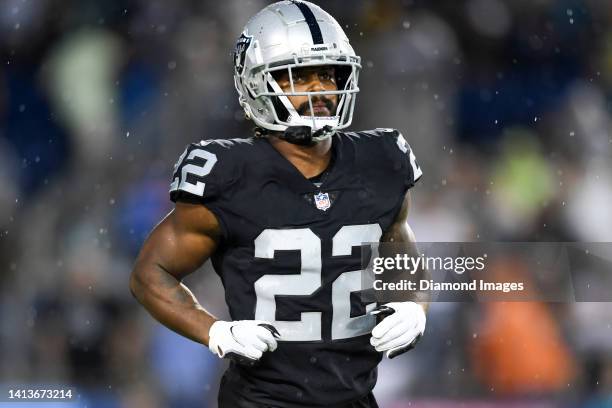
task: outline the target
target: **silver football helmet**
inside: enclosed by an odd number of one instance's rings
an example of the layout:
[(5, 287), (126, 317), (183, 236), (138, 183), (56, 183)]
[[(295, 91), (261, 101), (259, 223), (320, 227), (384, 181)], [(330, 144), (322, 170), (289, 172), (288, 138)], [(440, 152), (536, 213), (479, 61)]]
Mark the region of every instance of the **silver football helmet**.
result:
[[(355, 53), (346, 35), (336, 20), (318, 6), (307, 1), (278, 1), (266, 7), (250, 19), (237, 42), (234, 54), (234, 82), (239, 95), (239, 101), (245, 112), (247, 118), (252, 119), (257, 126), (272, 131), (284, 132), (291, 127), (309, 127), (316, 142), (332, 135), (336, 130), (347, 127), (351, 124), (358, 86), (358, 77), (361, 66), (360, 59)], [(330, 65), (335, 67), (338, 90), (322, 91), (296, 92), (292, 75), (293, 70), (304, 67)], [(312, 104), (313, 97), (331, 94), (339, 95), (337, 107), (330, 117), (315, 116)], [(310, 115), (302, 116), (290, 102), (287, 96), (308, 96)], [(288, 92), (283, 91), (273, 76), (280, 71), (287, 71), (291, 88)]]

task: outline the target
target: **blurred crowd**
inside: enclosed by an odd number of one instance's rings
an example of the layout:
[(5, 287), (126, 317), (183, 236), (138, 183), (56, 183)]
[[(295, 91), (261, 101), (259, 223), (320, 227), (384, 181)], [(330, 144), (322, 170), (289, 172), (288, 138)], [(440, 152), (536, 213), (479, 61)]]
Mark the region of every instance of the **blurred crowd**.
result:
[[(3, 0), (0, 9), (0, 383), (48, 383), (77, 385), (90, 407), (179, 407), (214, 406), (222, 363), (203, 347), (172, 333), (153, 321), (129, 294), (128, 279), (135, 256), (148, 232), (172, 207), (167, 195), (173, 165), (186, 144), (205, 138), (250, 137), (253, 125), (244, 119), (233, 85), (231, 51), (247, 18), (270, 2), (259, 0), (115, 0)], [(414, 190), (410, 222), (419, 241), (581, 241), (612, 242), (612, 109), (612, 3), (600, 0), (468, 0), (464, 1), (390, 0), (329, 0), (317, 2), (339, 20), (363, 63), (353, 129), (388, 127), (400, 129), (412, 147), (425, 176)], [(612, 406), (612, 314), (609, 303), (433, 303), (425, 336), (415, 351), (404, 357), (382, 362), (376, 391), (382, 407), (527, 406)], [(227, 316), (219, 281), (209, 264), (185, 280), (205, 306), (222, 318)], [(521, 268), (510, 260), (501, 268)]]

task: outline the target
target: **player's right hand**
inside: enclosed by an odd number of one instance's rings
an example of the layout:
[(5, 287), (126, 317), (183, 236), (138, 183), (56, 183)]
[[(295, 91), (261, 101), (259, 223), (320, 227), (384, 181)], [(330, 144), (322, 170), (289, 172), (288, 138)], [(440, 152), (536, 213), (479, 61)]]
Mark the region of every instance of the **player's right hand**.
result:
[(251, 365), (256, 363), (266, 351), (274, 351), (277, 347), (277, 343), (276, 338), (280, 337), (278, 331), (268, 322), (256, 320), (243, 320), (230, 322), (224, 321), (216, 321), (211, 327), (209, 331), (209, 349), (221, 358), (229, 358), (239, 363)]

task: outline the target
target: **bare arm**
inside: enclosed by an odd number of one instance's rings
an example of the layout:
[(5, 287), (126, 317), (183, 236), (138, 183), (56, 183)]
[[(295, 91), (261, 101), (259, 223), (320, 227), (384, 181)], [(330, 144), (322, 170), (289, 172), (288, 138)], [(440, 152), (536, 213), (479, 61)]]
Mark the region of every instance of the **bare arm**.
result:
[(154, 229), (143, 245), (130, 277), (130, 289), (134, 296), (148, 311), (158, 321), (178, 333), (200, 343), (207, 344), (210, 326), (217, 320), (202, 307), (189, 289), (180, 281), (197, 269), (215, 252), (220, 234), (220, 228), (216, 218), (205, 206), (182, 203), (177, 203), (175, 209), (166, 216)]
[[(385, 233), (382, 238), (382, 242), (398, 243), (402, 243), (403, 250), (410, 256), (418, 258), (419, 254), (414, 233), (407, 222), (411, 204), (411, 195), (409, 190), (405, 196), (399, 213), (394, 222)], [(427, 292), (415, 292), (413, 301), (422, 305), (426, 312), (429, 306), (429, 297)], [(428, 279), (428, 271), (423, 268), (416, 272), (414, 277), (418, 280), (423, 279)]]

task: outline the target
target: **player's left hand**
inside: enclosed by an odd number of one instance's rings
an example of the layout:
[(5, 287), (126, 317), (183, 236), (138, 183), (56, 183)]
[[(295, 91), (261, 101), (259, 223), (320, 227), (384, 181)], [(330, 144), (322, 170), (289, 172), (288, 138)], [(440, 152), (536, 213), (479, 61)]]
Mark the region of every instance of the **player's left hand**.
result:
[(374, 327), (370, 341), (371, 345), (375, 347), (376, 351), (382, 352), (386, 352), (388, 358), (393, 358), (412, 349), (419, 340), (424, 332), (426, 324), (426, 317), (425, 312), (422, 306), (414, 302), (392, 302), (378, 307), (370, 313), (377, 315), (386, 315), (379, 324)]

